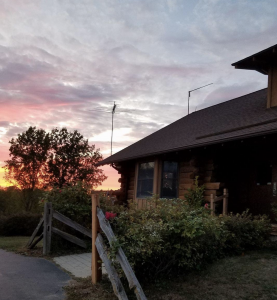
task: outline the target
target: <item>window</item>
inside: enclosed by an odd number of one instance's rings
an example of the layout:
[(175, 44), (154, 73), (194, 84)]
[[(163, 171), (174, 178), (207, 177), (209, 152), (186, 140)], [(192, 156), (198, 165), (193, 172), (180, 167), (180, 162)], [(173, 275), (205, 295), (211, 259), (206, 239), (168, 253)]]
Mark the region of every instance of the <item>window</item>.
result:
[(257, 185), (271, 185), (272, 179), (272, 166), (269, 164), (262, 164), (258, 166), (257, 171), (257, 180), (256, 178)]
[(151, 197), (153, 193), (154, 170), (154, 162), (148, 162), (146, 163), (141, 163), (140, 162), (138, 171), (137, 190), (137, 197), (140, 198)]
[(178, 173), (178, 163), (176, 162), (164, 161), (163, 164), (162, 176), (161, 189), (161, 197), (164, 198), (176, 198), (177, 196), (177, 189), (178, 183), (177, 185)]

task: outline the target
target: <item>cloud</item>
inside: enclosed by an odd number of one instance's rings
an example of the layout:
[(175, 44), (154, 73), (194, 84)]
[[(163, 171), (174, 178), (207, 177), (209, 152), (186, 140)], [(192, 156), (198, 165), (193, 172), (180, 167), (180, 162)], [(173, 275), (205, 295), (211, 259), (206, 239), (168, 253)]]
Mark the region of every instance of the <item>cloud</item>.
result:
[(117, 133), (114, 138), (114, 149), (117, 151), (186, 115), (188, 91), (212, 82), (214, 84), (191, 94), (191, 111), (198, 110), (266, 86), (266, 77), (256, 72), (235, 70), (230, 64), (276, 43), (277, 8), (273, 0), (258, 1), (252, 0), (226, 2), (217, 0), (204, 0), (192, 1), (172, 0), (150, 1), (145, 0), (133, 1), (91, 1), (87, 0), (73, 1), (62, 0), (22, 1), (1, 1), (0, 23), (0, 108), (1, 112), (0, 127), (4, 128), (0, 143), (0, 160), (4, 161), (8, 155), (8, 140), (25, 130), (30, 126), (35, 126), (50, 130), (55, 127), (65, 126), (72, 130), (77, 129), (108, 156), (110, 149), (111, 111), (114, 100), (118, 105), (114, 120)]

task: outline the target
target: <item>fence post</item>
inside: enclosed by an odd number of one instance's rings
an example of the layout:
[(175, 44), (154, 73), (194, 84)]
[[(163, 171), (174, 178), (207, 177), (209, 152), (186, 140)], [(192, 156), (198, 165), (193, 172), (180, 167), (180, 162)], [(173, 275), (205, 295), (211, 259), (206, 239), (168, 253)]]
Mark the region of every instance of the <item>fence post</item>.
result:
[(99, 225), (99, 221), (97, 215), (97, 206), (100, 206), (99, 197), (99, 195), (93, 194), (92, 197), (92, 262), (91, 266), (92, 274), (92, 283), (95, 284), (99, 282), (101, 280), (102, 276), (102, 265), (101, 263), (99, 254), (96, 247), (96, 241), (98, 232), (100, 227)]
[(228, 194), (227, 189), (224, 189), (223, 194), (223, 215), (226, 215), (228, 212)]
[(214, 200), (214, 196), (212, 193), (210, 196), (210, 203), (211, 215), (214, 215), (215, 209)]
[(51, 241), (52, 223), (52, 216), (53, 214), (52, 203), (48, 202), (47, 201), (44, 205), (44, 221), (43, 240), (43, 255), (47, 255), (50, 253), (51, 247)]

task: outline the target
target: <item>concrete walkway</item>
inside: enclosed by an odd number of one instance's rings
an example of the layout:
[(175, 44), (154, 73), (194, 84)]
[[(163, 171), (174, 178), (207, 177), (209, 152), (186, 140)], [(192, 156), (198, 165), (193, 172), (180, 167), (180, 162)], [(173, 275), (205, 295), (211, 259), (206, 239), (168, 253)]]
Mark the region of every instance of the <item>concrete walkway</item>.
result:
[[(79, 254), (63, 256), (58, 257), (54, 258), (54, 261), (64, 269), (68, 271), (73, 275), (77, 277), (81, 277), (84, 278), (90, 276), (91, 276), (91, 253), (85, 253), (83, 254)], [(105, 275), (106, 271), (103, 265), (102, 270), (102, 271)]]
[(62, 287), (68, 284), (70, 279), (70, 276), (57, 267), (55, 264), (47, 260), (40, 258), (27, 257), (2, 250), (0, 250), (0, 299), (3, 300), (62, 300), (66, 297)]

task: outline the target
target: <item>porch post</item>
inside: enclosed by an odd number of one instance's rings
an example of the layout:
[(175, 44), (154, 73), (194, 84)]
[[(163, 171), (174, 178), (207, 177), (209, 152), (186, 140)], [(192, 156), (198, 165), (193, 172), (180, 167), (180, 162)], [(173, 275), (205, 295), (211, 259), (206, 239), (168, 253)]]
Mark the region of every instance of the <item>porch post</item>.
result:
[(228, 193), (227, 189), (224, 189), (223, 194), (223, 215), (227, 215), (228, 211)]
[(95, 244), (99, 229), (99, 221), (97, 215), (97, 206), (100, 206), (99, 197), (99, 195), (93, 194), (92, 197), (92, 262), (91, 266), (92, 274), (92, 283), (94, 284), (98, 283), (101, 279), (102, 275), (101, 263), (99, 254)]

